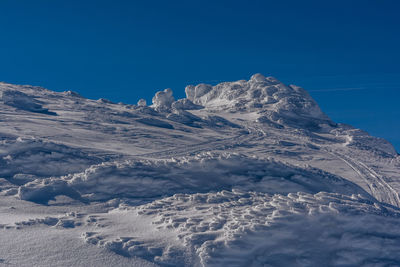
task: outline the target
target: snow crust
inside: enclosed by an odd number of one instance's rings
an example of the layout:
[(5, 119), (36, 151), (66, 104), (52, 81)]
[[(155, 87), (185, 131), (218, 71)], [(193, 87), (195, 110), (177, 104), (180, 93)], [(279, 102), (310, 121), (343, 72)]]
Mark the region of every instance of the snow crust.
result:
[(203, 84), (185, 87), (187, 98), (175, 100), (171, 88), (156, 93), (150, 106), (142, 99), (135, 105), (115, 103), (105, 99), (89, 100), (72, 91), (58, 93), (38, 87), (0, 83), (0, 265), (29, 266), (395, 266), (400, 265), (400, 230), (399, 226), (400, 204), (400, 157), (390, 143), (353, 127), (331, 121), (303, 88), (285, 85), (274, 78), (256, 74), (247, 81), (226, 82), (214, 86)]

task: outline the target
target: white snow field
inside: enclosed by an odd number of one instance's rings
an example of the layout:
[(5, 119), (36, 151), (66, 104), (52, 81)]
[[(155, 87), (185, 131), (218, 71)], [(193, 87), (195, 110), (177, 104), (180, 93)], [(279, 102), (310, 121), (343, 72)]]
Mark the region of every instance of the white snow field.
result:
[(225, 82), (214, 86), (202, 84), (185, 88), (187, 98), (175, 100), (171, 89), (157, 92), (150, 107), (142, 98), (136, 106), (104, 100), (89, 100), (72, 91), (59, 93), (36, 87), (0, 83), (0, 266), (400, 266), (400, 157), (390, 143), (351, 126), (332, 122), (303, 88), (292, 85), (288, 86), (271, 77), (255, 74), (247, 81)]

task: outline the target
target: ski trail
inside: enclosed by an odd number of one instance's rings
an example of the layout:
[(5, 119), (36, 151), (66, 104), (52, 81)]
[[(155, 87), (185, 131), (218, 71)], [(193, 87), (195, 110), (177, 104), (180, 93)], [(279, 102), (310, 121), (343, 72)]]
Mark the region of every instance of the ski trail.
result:
[(379, 201), (389, 203), (395, 206), (400, 207), (400, 199), (399, 195), (396, 190), (387, 183), (382, 176), (378, 175), (375, 171), (368, 167), (363, 163), (358, 160), (353, 159), (343, 154), (337, 152), (327, 151), (330, 154), (334, 156), (342, 161), (347, 164), (350, 168), (354, 170), (360, 178), (366, 182), (369, 188), (372, 195)]
[(400, 206), (400, 199), (399, 194), (390, 184), (385, 181), (384, 177), (375, 172), (374, 170), (366, 165), (362, 162), (361, 161), (357, 161), (358, 163), (368, 171), (370, 175), (374, 177), (381, 182), (379, 183), (382, 184), (388, 189), (392, 192), (392, 196), (393, 196), (392, 200), (396, 203), (396, 206)]

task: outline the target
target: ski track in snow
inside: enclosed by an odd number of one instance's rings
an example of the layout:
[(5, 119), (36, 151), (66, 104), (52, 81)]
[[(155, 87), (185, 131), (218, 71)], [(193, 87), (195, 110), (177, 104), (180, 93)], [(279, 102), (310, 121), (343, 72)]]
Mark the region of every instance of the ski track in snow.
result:
[(400, 266), (400, 197), (400, 157), (388, 142), (347, 125), (337, 124), (328, 118), (303, 88), (284, 85), (274, 78), (255, 74), (247, 81), (226, 82), (213, 86), (202, 84), (185, 88), (187, 98), (175, 101), (172, 90), (167, 89), (156, 94), (150, 107), (141, 100), (138, 105), (119, 104), (103, 99), (95, 101), (86, 99), (71, 91), (58, 93), (37, 87), (0, 83), (0, 252), (0, 265), (11, 266)]
[(329, 153), (333, 155), (340, 159), (348, 165), (357, 173), (360, 178), (365, 180), (368, 184), (371, 192), (374, 197), (383, 202), (390, 203), (396, 206), (400, 206), (400, 202), (399, 193), (390, 186), (383, 178), (370, 168), (368, 168), (365, 164), (360, 161), (357, 161), (345, 155), (334, 152)]

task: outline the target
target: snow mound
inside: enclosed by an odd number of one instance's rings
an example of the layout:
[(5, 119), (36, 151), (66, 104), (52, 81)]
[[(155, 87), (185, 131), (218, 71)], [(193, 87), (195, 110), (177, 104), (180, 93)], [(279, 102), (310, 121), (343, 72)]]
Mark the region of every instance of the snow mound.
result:
[(272, 77), (265, 77), (260, 74), (255, 74), (247, 81), (242, 80), (234, 82), (226, 82), (213, 86), (204, 84), (200, 84), (196, 86), (187, 86), (185, 90), (188, 99), (192, 101), (196, 104), (202, 105), (209, 108), (220, 109), (246, 110), (257, 109), (268, 109), (272, 108), (277, 111), (295, 113), (300, 113), (317, 118), (326, 118), (315, 102), (304, 89), (296, 86), (287, 86)]
[(205, 153), (191, 157), (175, 158), (167, 160), (131, 160), (123, 162), (107, 162), (92, 166), (83, 172), (60, 177), (54, 177), (43, 179), (37, 179), (20, 186), (19, 191), (19, 198), (41, 203), (49, 201), (58, 195), (66, 195), (75, 199), (89, 201), (102, 201), (111, 199), (117, 196), (121, 198), (156, 198), (181, 193), (209, 192), (215, 190), (229, 190), (233, 188), (249, 191), (253, 190), (261, 192), (286, 194), (299, 191), (303, 192), (316, 193), (321, 191), (338, 192), (345, 194), (359, 193), (372, 200), (374, 199), (358, 186), (342, 178), (310, 168), (303, 169), (270, 160), (254, 158), (236, 154), (225, 154)]
[(51, 142), (33, 139), (15, 138), (17, 139), (0, 141), (0, 171), (0, 177), (4, 177), (13, 183), (20, 185), (37, 178), (43, 178), (51, 176), (58, 176), (72, 173), (81, 172), (93, 164), (99, 164), (102, 160), (100, 157), (94, 156), (82, 150)]
[(2, 93), (1, 98), (4, 104), (14, 107), (18, 109), (36, 113), (40, 113), (50, 115), (57, 115), (56, 113), (52, 112), (47, 109), (43, 107), (41, 102), (37, 100), (33, 97), (26, 94), (22, 92), (10, 90), (6, 90), (1, 92)]

